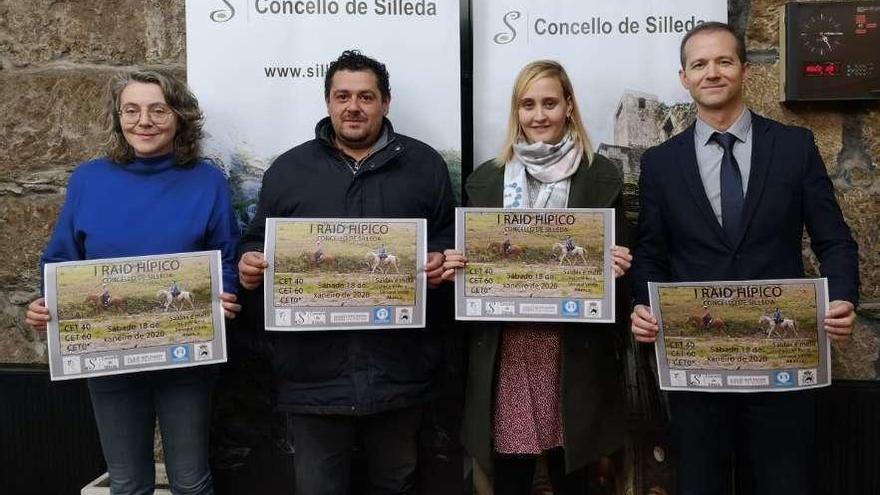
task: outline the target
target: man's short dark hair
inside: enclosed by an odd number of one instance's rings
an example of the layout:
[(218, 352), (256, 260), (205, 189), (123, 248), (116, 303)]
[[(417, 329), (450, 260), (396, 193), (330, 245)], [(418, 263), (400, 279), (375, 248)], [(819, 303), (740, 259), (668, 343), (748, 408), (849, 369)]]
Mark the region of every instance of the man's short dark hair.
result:
[(736, 51), (741, 63), (746, 64), (746, 51), (745, 42), (742, 36), (738, 33), (728, 24), (720, 22), (711, 21), (698, 24), (685, 34), (680, 45), (680, 56), (681, 66), (684, 70), (686, 62), (685, 45), (695, 34), (723, 31), (732, 35), (736, 41)]
[(357, 50), (345, 50), (337, 59), (330, 63), (329, 68), (325, 77), (325, 99), (329, 98), (333, 75), (339, 70), (354, 71), (361, 71), (368, 70), (373, 72), (377, 79), (377, 84), (384, 101), (390, 100), (390, 89), (389, 74), (384, 64), (374, 59), (363, 54)]

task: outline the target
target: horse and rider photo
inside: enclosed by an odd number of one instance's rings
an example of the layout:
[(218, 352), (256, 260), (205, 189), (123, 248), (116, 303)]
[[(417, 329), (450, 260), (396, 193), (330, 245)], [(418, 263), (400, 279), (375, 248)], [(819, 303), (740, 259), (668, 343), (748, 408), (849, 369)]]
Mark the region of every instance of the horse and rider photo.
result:
[(798, 322), (794, 319), (785, 317), (778, 306), (769, 314), (762, 314), (758, 319), (759, 326), (767, 328), (767, 338), (774, 338), (784, 339), (788, 337), (799, 337)]
[(370, 274), (381, 273), (391, 273), (400, 274), (399, 264), (399, 257), (389, 252), (384, 243), (374, 250), (366, 251), (365, 258)]
[(103, 283), (99, 292), (90, 293), (85, 296), (85, 301), (97, 310), (108, 310), (112, 309), (119, 312), (124, 312), (126, 305), (126, 299), (117, 295), (111, 295), (109, 284)]
[[(396, 221), (373, 222), (347, 219), (337, 219), (322, 221), (287, 219), (274, 224), (274, 259), (275, 303), (277, 307), (304, 306), (372, 306), (378, 304), (415, 304), (415, 277), (417, 273), (417, 244), (418, 222)], [(295, 287), (287, 287), (287, 280), (298, 282)]]
[[(660, 287), (657, 292), (661, 322), (664, 350), (678, 357), (680, 349), (688, 348), (687, 359), (679, 359), (677, 368), (692, 369), (774, 369), (782, 367), (798, 368), (817, 367), (819, 359), (819, 324), (815, 287), (811, 282), (778, 284), (777, 295), (771, 298), (738, 296), (735, 290), (728, 291), (734, 296), (704, 298), (705, 293), (700, 286), (691, 286), (686, 283)], [(733, 283), (724, 283), (736, 289)]]
[[(55, 267), (58, 322), (63, 340), (65, 332), (76, 334), (80, 340), (88, 340), (88, 351), (119, 349), (211, 340), (215, 334), (212, 313), (212, 254), (198, 254), (175, 257), (173, 270), (155, 272), (138, 269), (149, 264), (136, 261), (114, 263), (120, 270), (102, 270), (101, 260)], [(89, 333), (80, 332), (88, 327)]]
[(163, 306), (165, 313), (170, 309), (178, 311), (184, 309), (188, 306), (190, 310), (194, 310), (195, 306), (193, 302), (194, 297), (191, 291), (181, 289), (177, 280), (174, 280), (169, 288), (162, 288), (157, 291), (157, 298), (164, 301)]
[[(482, 209), (468, 209), (463, 212), (464, 232), (464, 251), (470, 267), (476, 270), (492, 270), (491, 283), (479, 280), (481, 295), (489, 297), (537, 297), (591, 299), (601, 299), (605, 293), (607, 239), (605, 235), (605, 218), (601, 212), (552, 212), (541, 218), (540, 213), (500, 213), (496, 210)], [(550, 220), (564, 218), (564, 222)], [(466, 277), (466, 283), (473, 283)]]
[(554, 243), (552, 249), (555, 256), (558, 256), (560, 266), (564, 264), (568, 259), (568, 263), (572, 265), (580, 263), (587, 266), (587, 260), (585, 255), (586, 251), (584, 247), (578, 245), (574, 238), (569, 235), (563, 241)]

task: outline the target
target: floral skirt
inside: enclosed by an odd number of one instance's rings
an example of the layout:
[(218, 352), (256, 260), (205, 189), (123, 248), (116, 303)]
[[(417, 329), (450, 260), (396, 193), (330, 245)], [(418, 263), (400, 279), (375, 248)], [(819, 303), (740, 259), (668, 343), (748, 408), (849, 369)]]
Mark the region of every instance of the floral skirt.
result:
[(558, 326), (543, 324), (511, 324), (506, 326), (502, 333), (496, 389), (493, 431), (496, 451), (503, 454), (521, 454), (536, 455), (564, 444), (564, 433), (561, 396), (561, 331)]

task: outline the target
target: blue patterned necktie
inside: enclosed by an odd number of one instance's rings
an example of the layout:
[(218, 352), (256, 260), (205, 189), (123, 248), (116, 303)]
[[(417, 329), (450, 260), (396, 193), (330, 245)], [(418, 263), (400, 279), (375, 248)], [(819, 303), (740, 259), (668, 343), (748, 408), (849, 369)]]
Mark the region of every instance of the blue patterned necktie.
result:
[(724, 149), (721, 165), (720, 183), (721, 193), (721, 204), (722, 226), (730, 241), (735, 241), (741, 219), (744, 200), (741, 173), (737, 162), (733, 154), (733, 146), (737, 139), (733, 134), (714, 132), (711, 138)]

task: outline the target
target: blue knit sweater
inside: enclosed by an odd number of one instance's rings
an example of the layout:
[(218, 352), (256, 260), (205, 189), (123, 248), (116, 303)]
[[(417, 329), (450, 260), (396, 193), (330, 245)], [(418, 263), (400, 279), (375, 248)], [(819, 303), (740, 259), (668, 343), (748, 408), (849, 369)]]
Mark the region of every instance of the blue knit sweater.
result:
[(139, 159), (129, 164), (118, 166), (105, 157), (81, 164), (70, 176), (66, 199), (51, 238), (41, 258), (41, 265), (50, 262), (133, 256), (139, 256), (219, 249), (222, 255), (224, 292), (236, 292), (238, 287), (235, 260), (239, 231), (232, 207), (228, 185), (222, 172), (204, 160), (191, 168), (175, 168), (173, 154), (158, 157)]

